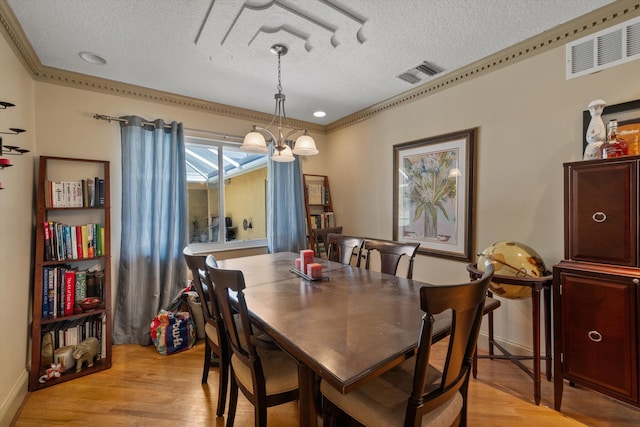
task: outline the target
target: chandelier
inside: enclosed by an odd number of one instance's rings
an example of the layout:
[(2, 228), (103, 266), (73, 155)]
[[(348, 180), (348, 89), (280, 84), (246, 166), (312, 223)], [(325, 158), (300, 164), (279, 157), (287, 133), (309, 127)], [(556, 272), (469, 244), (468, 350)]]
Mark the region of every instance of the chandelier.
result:
[[(264, 154), (268, 152), (267, 144), (265, 138), (265, 134), (273, 141), (274, 147), (274, 153), (271, 159), (278, 162), (290, 162), (295, 160), (293, 154), (302, 156), (319, 154), (314, 139), (308, 134), (306, 129), (296, 128), (289, 123), (285, 111), (285, 95), (282, 91), (281, 76), (281, 56), (285, 55), (288, 50), (286, 46), (280, 44), (276, 44), (271, 47), (270, 51), (278, 56), (278, 83), (277, 87), (278, 93), (274, 95), (276, 103), (274, 114), (270, 122), (264, 127), (254, 125), (251, 130), (244, 138), (241, 150), (248, 152)], [(291, 147), (293, 140), (289, 138), (300, 132), (302, 133)], [(277, 125), (277, 129), (275, 133), (269, 130), (272, 125)]]

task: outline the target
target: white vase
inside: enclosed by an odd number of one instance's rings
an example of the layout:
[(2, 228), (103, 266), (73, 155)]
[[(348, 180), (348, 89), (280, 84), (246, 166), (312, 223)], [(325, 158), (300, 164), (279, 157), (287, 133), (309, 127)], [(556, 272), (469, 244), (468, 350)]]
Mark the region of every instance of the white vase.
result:
[(606, 104), (605, 101), (599, 99), (593, 101), (588, 105), (588, 109), (591, 115), (591, 118), (585, 137), (588, 143), (583, 156), (583, 160), (589, 160), (602, 158), (601, 147), (605, 140), (606, 136), (606, 129), (601, 116), (604, 108)]

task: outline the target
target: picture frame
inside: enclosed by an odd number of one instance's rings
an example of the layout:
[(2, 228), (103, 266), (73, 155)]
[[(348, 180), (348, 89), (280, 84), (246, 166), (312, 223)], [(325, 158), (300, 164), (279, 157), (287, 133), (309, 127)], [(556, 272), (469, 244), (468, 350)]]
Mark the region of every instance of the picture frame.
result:
[(418, 253), (468, 262), (472, 260), (472, 252), (474, 236), (473, 225), (475, 182), (475, 150), (478, 127), (399, 144), (393, 145), (393, 239), (397, 241), (420, 243)]
[[(640, 99), (627, 102), (605, 106), (601, 116), (605, 126), (612, 119), (617, 119), (618, 123), (618, 134), (629, 143), (629, 139), (624, 135), (628, 133), (635, 133), (634, 131), (640, 129)], [(591, 117), (589, 110), (583, 110), (583, 153), (586, 148), (588, 143), (586, 139), (586, 136)]]

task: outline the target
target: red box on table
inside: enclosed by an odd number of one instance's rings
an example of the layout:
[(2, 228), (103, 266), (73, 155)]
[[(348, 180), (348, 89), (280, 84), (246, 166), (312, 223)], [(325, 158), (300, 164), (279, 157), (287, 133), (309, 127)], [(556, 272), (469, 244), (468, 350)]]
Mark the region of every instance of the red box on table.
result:
[(307, 268), (306, 272), (307, 276), (311, 277), (312, 278), (317, 278), (322, 277), (322, 266), (320, 263), (316, 263), (312, 262), (312, 263), (307, 264)]
[(300, 253), (300, 257), (301, 261), (300, 270), (301, 272), (306, 273), (307, 269), (307, 265), (313, 262), (314, 256), (314, 251), (309, 249), (305, 250), (301, 250)]

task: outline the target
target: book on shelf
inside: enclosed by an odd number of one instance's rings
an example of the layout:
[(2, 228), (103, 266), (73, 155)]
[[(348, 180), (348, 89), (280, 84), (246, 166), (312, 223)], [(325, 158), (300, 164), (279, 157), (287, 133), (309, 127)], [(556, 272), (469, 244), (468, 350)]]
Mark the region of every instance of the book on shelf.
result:
[(75, 271), (70, 269), (65, 271), (65, 276), (64, 299), (64, 315), (70, 315), (74, 314), (75, 298), (75, 277), (76, 279)]
[(80, 307), (79, 302), (85, 299), (87, 295), (86, 280), (87, 270), (80, 270), (75, 272), (75, 292), (74, 301), (75, 299), (74, 307), (74, 311), (77, 313), (82, 312), (82, 308)]
[[(104, 180), (98, 177), (84, 179), (77, 181), (46, 181), (45, 186), (45, 204), (46, 208), (61, 208), (84, 207), (104, 207)], [(100, 195), (99, 188), (102, 188), (102, 204), (100, 204)]]
[(326, 212), (319, 214), (310, 214), (311, 223), (312, 229), (328, 228), (335, 227), (335, 217), (333, 212)]
[(81, 251), (82, 255), (81, 258), (89, 258), (88, 243), (88, 225), (82, 225), (77, 227), (80, 229), (80, 238), (81, 240), (79, 248), (79, 254)]
[(90, 178), (86, 180), (87, 188), (87, 193), (88, 207), (96, 207), (95, 190), (95, 178)]
[(104, 207), (105, 205), (105, 183), (104, 179), (98, 179), (98, 192), (97, 190), (98, 196), (98, 202), (97, 206), (100, 207)]
[(43, 223), (44, 243), (44, 261), (58, 261), (76, 259), (83, 259), (94, 258), (104, 254), (104, 239), (102, 235), (104, 234), (104, 226), (97, 224), (87, 224), (71, 226), (53, 221), (47, 221)]

